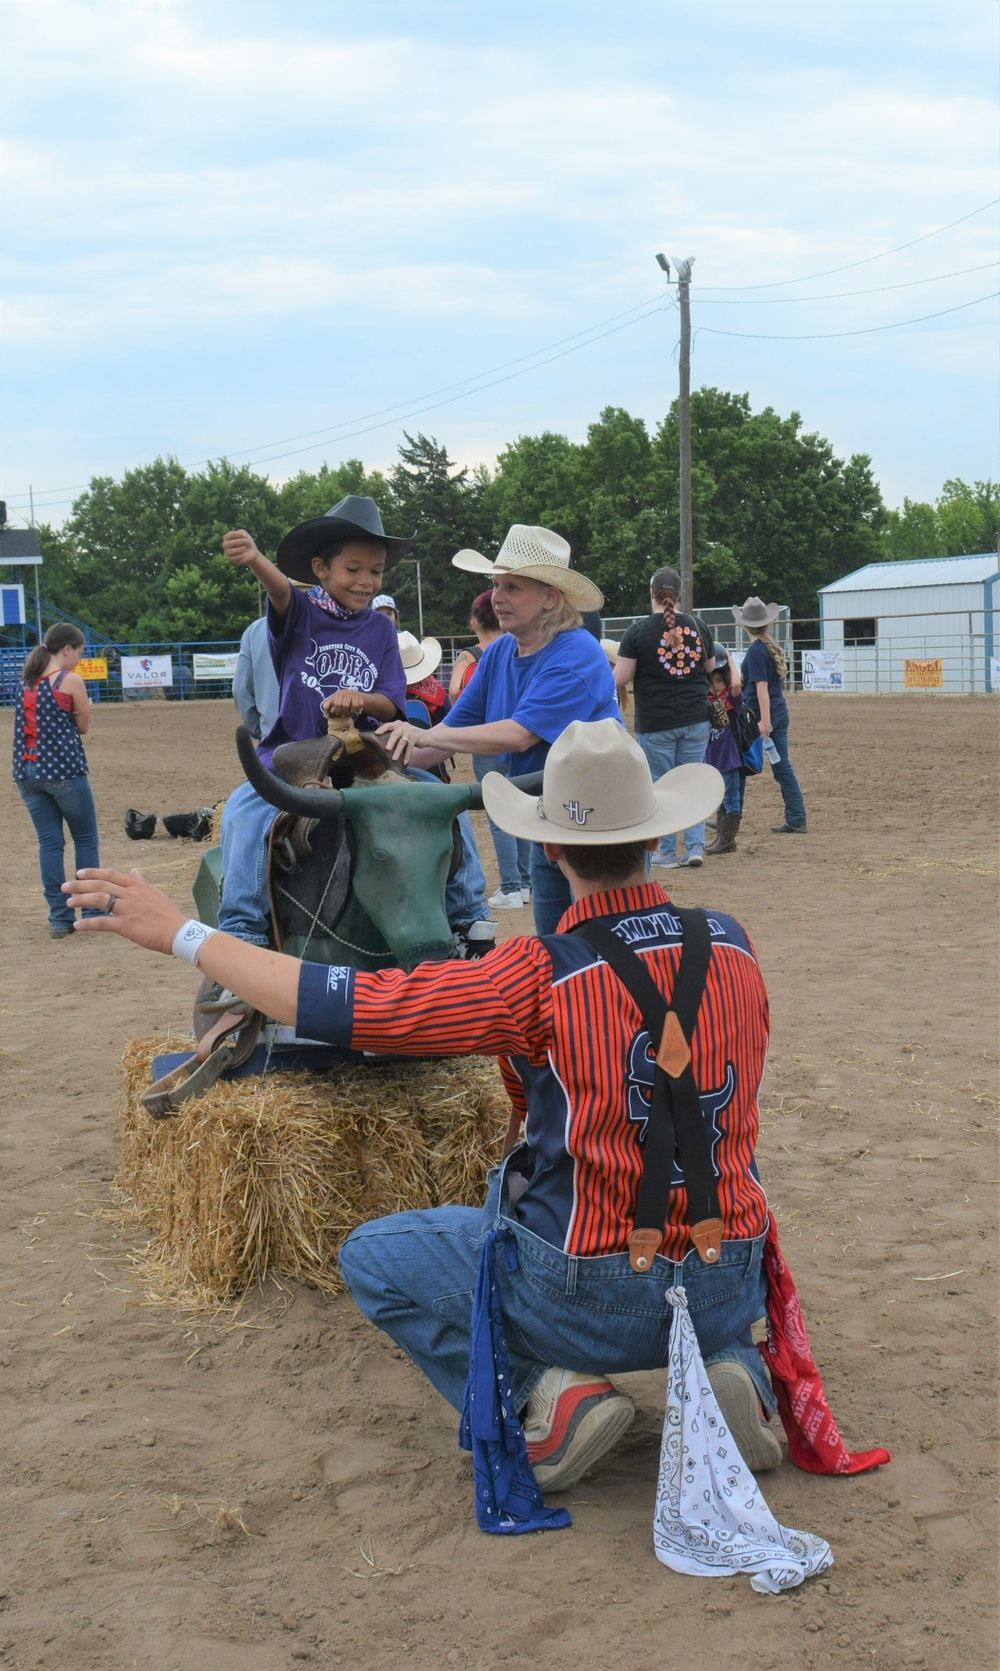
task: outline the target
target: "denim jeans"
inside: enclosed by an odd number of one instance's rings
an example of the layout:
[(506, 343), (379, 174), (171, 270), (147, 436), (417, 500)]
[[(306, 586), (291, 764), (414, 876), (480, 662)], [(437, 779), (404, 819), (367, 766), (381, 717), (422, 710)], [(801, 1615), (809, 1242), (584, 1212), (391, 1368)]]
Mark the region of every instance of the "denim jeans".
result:
[[(710, 723), (707, 717), (705, 721), (660, 732), (636, 734), (636, 739), (647, 759), (654, 781), (678, 765), (703, 762), (711, 731)], [(705, 846), (705, 826), (703, 822), (684, 831), (685, 855), (703, 854)], [(675, 833), (662, 839), (652, 861), (677, 858), (677, 841)]]
[[(52, 927), (70, 927), (75, 920), (75, 913), (61, 889), (65, 880), (64, 855), (65, 844), (64, 821), (71, 834), (75, 849), (75, 870), (100, 867), (99, 841), (96, 809), (88, 775), (63, 780), (24, 779), (18, 782), (17, 787), (31, 817), (38, 839), (42, 888), (49, 910), (49, 922)], [(90, 916), (102, 914), (92, 910), (83, 914)]]
[(560, 918), (573, 902), (569, 885), (559, 867), (546, 858), (541, 843), (530, 843), (531, 851), (530, 858), (533, 914), (536, 935), (554, 934)]
[(738, 768), (722, 773), (725, 788), (721, 811), (732, 814), (741, 814), (743, 805), (742, 786), (746, 775)]
[(805, 828), (807, 823), (806, 808), (802, 792), (788, 754), (789, 719), (787, 716), (772, 727), (771, 736), (780, 757), (779, 764), (772, 766), (772, 772), (780, 787), (784, 804), (785, 822), (792, 828)]
[[(261, 798), (249, 783), (242, 783), (230, 796), (223, 811), (221, 834), (224, 887), (218, 915), (218, 927), (251, 944), (266, 946), (269, 942), (270, 911), (268, 893), (267, 851), (270, 831), (279, 811)], [(445, 889), (445, 908), (451, 928), (464, 927), (477, 920), (489, 920), (489, 911), (485, 901), (486, 881), (468, 812), (458, 819), (462, 846), (462, 860)], [(412, 767), (411, 775), (424, 781), (437, 782), (432, 774)]]
[(655, 1368), (666, 1365), (671, 1315), (667, 1290), (684, 1284), (694, 1327), (706, 1363), (735, 1358), (749, 1370), (768, 1414), (776, 1408), (767, 1373), (750, 1333), (753, 1323), (764, 1316), (766, 1291), (762, 1265), (763, 1238), (724, 1242), (719, 1263), (708, 1267), (693, 1250), (681, 1264), (656, 1256), (649, 1273), (632, 1272), (627, 1252), (588, 1259), (570, 1256), (528, 1231), (512, 1217), (506, 1195), (506, 1171), (517, 1158), (517, 1150), (504, 1167), (491, 1174), (484, 1208), (454, 1207), (409, 1211), (372, 1221), (351, 1233), (340, 1250), (340, 1269), (360, 1310), (403, 1350), (454, 1408), (461, 1410), (468, 1371), (472, 1308), (483, 1238), (496, 1226), (508, 1227), (516, 1241), (517, 1261), (499, 1260), (501, 1296), (515, 1399), (521, 1407), (548, 1366), (608, 1374)]
[[(516, 893), (531, 886), (530, 871), (530, 857), (531, 843), (514, 837), (494, 824), (487, 813), (488, 821), (498, 866), (501, 892)], [(487, 772), (503, 770), (495, 756), (471, 756), (475, 778), (481, 783)]]

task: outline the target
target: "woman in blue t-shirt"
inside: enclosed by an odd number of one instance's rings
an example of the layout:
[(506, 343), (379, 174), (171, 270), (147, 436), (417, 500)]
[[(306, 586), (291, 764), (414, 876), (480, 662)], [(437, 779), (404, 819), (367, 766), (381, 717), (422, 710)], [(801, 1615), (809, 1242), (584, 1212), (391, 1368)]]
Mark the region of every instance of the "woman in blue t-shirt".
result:
[(785, 657), (770, 628), (781, 612), (778, 604), (765, 605), (758, 597), (749, 597), (743, 606), (731, 606), (734, 618), (748, 634), (752, 642), (745, 655), (741, 672), (745, 703), (758, 717), (762, 736), (773, 740), (779, 759), (771, 762), (773, 774), (781, 789), (785, 813), (784, 823), (772, 827), (772, 833), (806, 833), (807, 819), (803, 795), (789, 757), (789, 712), (784, 690), (784, 681), (788, 670)]
[[(613, 674), (602, 646), (581, 626), (581, 610), (602, 608), (604, 596), (588, 578), (569, 568), (570, 546), (560, 536), (545, 528), (513, 525), (493, 563), (476, 551), (462, 550), (452, 561), (458, 568), (492, 576), (492, 603), (503, 634), (482, 653), (475, 675), (443, 722), (426, 731), (397, 720), (381, 728), (379, 734), (394, 758), (429, 767), (455, 753), (496, 756), (498, 767), (512, 777), (541, 770), (550, 747), (573, 720), (620, 719)], [(568, 883), (559, 868), (546, 859), (540, 844), (531, 846), (531, 887), (536, 933), (551, 934), (571, 901)]]

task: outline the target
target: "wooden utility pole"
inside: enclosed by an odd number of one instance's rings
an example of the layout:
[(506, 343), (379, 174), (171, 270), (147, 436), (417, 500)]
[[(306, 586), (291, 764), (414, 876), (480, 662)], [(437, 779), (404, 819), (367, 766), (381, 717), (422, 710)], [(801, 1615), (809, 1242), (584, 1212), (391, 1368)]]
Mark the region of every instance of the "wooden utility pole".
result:
[(675, 256), (674, 263), (677, 274), (681, 324), (679, 370), (680, 492), (680, 543), (681, 609), (690, 614), (694, 607), (693, 572), (693, 541), (691, 463), (690, 357), (691, 343), (690, 298), (691, 269), (694, 259), (678, 260)]
[[(679, 352), (679, 417), (680, 455), (679, 459), (680, 511), (679, 563), (682, 586), (681, 610), (690, 613), (694, 606), (693, 575), (693, 539), (691, 473), (690, 355), (691, 339), (690, 314), (690, 293), (691, 271), (695, 257), (681, 259), (673, 257), (673, 266), (677, 276), (681, 329)], [(661, 252), (655, 259), (669, 282), (671, 278), (671, 264)]]

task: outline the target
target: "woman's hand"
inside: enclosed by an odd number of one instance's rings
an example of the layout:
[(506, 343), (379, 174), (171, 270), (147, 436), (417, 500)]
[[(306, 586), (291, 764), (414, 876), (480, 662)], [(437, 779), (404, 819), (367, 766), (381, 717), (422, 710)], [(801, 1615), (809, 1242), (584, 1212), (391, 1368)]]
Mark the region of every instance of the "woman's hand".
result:
[(63, 884), (62, 889), (73, 907), (107, 912), (111, 901), (111, 914), (76, 920), (76, 933), (113, 932), (144, 948), (170, 955), (176, 932), (188, 919), (163, 892), (146, 881), (135, 868), (128, 874), (109, 869), (86, 869), (78, 872), (76, 878)]
[(404, 764), (408, 762), (414, 748), (427, 745), (428, 732), (402, 720), (397, 720), (379, 727), (375, 734), (379, 737), (391, 758)]
[(323, 713), (352, 717), (357, 717), (365, 712), (364, 695), (358, 690), (344, 688), (324, 699), (321, 705)]
[(250, 534), (244, 529), (228, 531), (223, 537), (222, 544), (223, 552), (232, 563), (239, 566), (245, 566), (252, 563), (255, 559), (262, 559), (263, 555), (259, 550)]

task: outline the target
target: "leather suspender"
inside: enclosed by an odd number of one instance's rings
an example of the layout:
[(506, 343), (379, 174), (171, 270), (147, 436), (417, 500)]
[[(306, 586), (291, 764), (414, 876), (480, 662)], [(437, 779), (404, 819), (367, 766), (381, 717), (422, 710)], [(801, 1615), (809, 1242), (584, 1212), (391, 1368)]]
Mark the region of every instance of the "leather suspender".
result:
[(709, 1142), (692, 1067), (690, 1043), (696, 1025), (711, 954), (711, 935), (704, 912), (671, 907), (682, 923), (682, 955), (669, 1007), (641, 959), (601, 919), (587, 919), (574, 928), (600, 955), (636, 1001), (657, 1054), (640, 1185), (633, 1228), (628, 1239), (631, 1266), (638, 1272), (647, 1271), (662, 1246), (675, 1153), (687, 1188), (689, 1235), (702, 1260), (712, 1265), (720, 1257), (723, 1228)]

